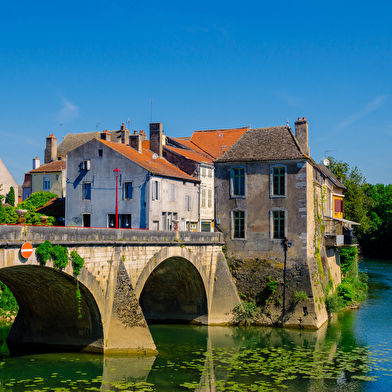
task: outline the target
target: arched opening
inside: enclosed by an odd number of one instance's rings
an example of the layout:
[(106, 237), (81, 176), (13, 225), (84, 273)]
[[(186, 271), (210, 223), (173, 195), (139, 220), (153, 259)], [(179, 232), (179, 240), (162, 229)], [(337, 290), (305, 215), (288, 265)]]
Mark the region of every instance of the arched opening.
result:
[(139, 301), (147, 322), (151, 323), (155, 322), (164, 323), (196, 323), (207, 324), (208, 310), (206, 292), (201, 276), (197, 269), (186, 259), (179, 257), (172, 257), (162, 262), (152, 271), (145, 284), (141, 293)]
[(88, 289), (83, 284), (78, 283), (81, 296), (79, 301), (76, 294), (77, 290), (77, 282), (75, 278), (65, 273), (52, 268), (33, 265), (7, 267), (0, 269), (0, 280), (7, 285), (14, 295), (19, 305), (19, 311), (8, 336), (7, 341), (11, 354), (20, 350), (47, 351), (55, 351), (59, 350), (76, 351), (87, 349), (91, 351), (103, 351), (103, 331), (100, 313), (94, 298)]

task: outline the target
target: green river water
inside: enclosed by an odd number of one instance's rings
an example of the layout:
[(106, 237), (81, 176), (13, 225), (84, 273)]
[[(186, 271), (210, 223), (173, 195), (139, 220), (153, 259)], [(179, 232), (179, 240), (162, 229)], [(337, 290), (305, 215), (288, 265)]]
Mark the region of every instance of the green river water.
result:
[(127, 356), (106, 356), (94, 354), (70, 353), (40, 354), (10, 357), (5, 342), (9, 327), (5, 326), (0, 330), (0, 391), (163, 391), (374, 391), (392, 391), (392, 261), (367, 260), (360, 262), (360, 268), (369, 274), (369, 296), (358, 311), (342, 311), (317, 331), (297, 330), (263, 327), (216, 327), (173, 325), (151, 325), (150, 329), (160, 355), (143, 357)]

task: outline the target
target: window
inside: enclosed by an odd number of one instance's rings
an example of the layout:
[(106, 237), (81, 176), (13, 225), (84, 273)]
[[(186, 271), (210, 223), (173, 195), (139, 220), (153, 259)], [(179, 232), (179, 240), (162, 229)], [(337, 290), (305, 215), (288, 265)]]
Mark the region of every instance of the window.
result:
[(190, 211), (191, 209), (191, 196), (186, 195), (185, 198), (185, 207), (186, 211)]
[(201, 232), (211, 232), (211, 222), (201, 222)]
[(276, 210), (272, 211), (272, 223), (273, 239), (281, 239), (285, 238), (285, 211), (283, 210)]
[(160, 183), (161, 182), (153, 180), (155, 181), (152, 181), (152, 200), (160, 200)]
[(82, 199), (85, 200), (91, 200), (91, 183), (83, 183), (82, 186)]
[(83, 160), (83, 162), (81, 164), (81, 169), (84, 170), (90, 170), (90, 160)]
[(43, 190), (45, 191), (49, 191), (50, 189), (50, 178), (48, 177), (43, 177)]
[(335, 199), (335, 213), (339, 213), (343, 212), (343, 200), (341, 199)]
[(213, 177), (213, 169), (208, 169), (208, 177), (211, 178)]
[(236, 210), (238, 211), (232, 211), (233, 221), (233, 238), (240, 238), (244, 239), (245, 237), (245, 211)]
[(103, 149), (98, 149), (98, 157), (103, 157)]
[(171, 196), (170, 200), (171, 202), (175, 202), (175, 184), (171, 184)]
[(132, 193), (133, 189), (132, 186), (132, 182), (124, 182), (123, 185), (123, 198), (124, 200), (128, 199), (132, 199)]
[(209, 189), (208, 192), (208, 208), (212, 208), (212, 189)]
[[(119, 214), (118, 217), (118, 227), (121, 228), (131, 228), (131, 214)], [(113, 228), (115, 228), (116, 222), (116, 215), (114, 214), (109, 214), (108, 217), (108, 227)]]
[(204, 188), (202, 188), (201, 193), (201, 207), (204, 207), (202, 208), (206, 207), (206, 189)]
[(272, 196), (285, 196), (286, 194), (286, 167), (282, 166), (273, 166), (275, 167), (271, 167), (271, 184)]
[(236, 167), (232, 169), (232, 196), (245, 196), (245, 169), (242, 167)]

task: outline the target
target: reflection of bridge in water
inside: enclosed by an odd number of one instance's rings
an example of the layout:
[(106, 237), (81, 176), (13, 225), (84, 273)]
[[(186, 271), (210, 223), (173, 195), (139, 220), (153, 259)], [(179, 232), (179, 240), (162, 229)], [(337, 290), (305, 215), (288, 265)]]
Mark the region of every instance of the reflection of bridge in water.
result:
[[(207, 324), (225, 323), (232, 319), (232, 309), (239, 299), (221, 249), (223, 242), (220, 233), (204, 233), (145, 231), (85, 228), (34, 226), (0, 226), (0, 278), (14, 293), (20, 308), (8, 338), (8, 342), (40, 349), (44, 348), (106, 352), (154, 352), (156, 348), (145, 320), (171, 321)], [(85, 263), (78, 280), (81, 293), (81, 318), (78, 317), (78, 302), (76, 298), (77, 281), (72, 274), (72, 266), (68, 265), (62, 272), (55, 268), (50, 261), (47, 266), (40, 266), (35, 255), (35, 248), (46, 240), (67, 247), (69, 251), (75, 250), (84, 258)], [(20, 253), (20, 247), (25, 242), (33, 243), (33, 255), (25, 260)]]

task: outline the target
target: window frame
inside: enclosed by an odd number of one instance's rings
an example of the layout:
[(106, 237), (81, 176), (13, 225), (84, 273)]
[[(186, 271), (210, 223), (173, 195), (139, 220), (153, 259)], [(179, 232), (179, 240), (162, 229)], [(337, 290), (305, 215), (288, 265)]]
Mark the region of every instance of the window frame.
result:
[[(231, 211), (231, 230), (232, 234), (231, 236), (233, 240), (245, 240), (246, 238), (246, 219), (247, 213), (246, 215), (246, 210), (238, 209)], [(236, 220), (240, 220), (238, 222), (239, 227), (241, 225), (241, 221), (242, 221), (242, 226), (243, 224), (242, 231), (240, 227), (239, 228), (238, 231), (239, 235), (243, 234), (243, 236), (236, 236), (237, 232), (236, 226), (237, 224)], [(241, 213), (243, 213), (242, 217), (238, 216), (234, 216)]]
[(43, 191), (50, 191), (50, 177), (48, 176), (43, 176)]
[(160, 181), (156, 180), (152, 180), (152, 194), (151, 196), (153, 201), (156, 200), (160, 200)]
[[(270, 168), (270, 197), (273, 198), (286, 198), (287, 196), (287, 165), (277, 164), (276, 165), (272, 165)], [(275, 193), (275, 175), (274, 171), (277, 169), (283, 169), (284, 171), (283, 175), (279, 173), (279, 178), (283, 178), (284, 183), (283, 186), (283, 193)], [(281, 184), (279, 184), (279, 188), (281, 188)]]
[[(280, 241), (287, 237), (287, 210), (282, 208), (275, 208), (271, 210), (270, 211), (270, 236), (271, 240), (276, 241)], [(278, 236), (280, 237), (275, 236), (275, 219), (283, 220), (283, 235), (282, 237)], [(275, 217), (276, 212), (277, 213), (283, 213), (283, 218), (281, 217)]]
[[(91, 182), (86, 182), (82, 183), (82, 200), (90, 200), (91, 202)], [(86, 189), (89, 189), (89, 197), (86, 197)]]
[[(123, 181), (122, 186), (122, 199), (125, 200), (132, 200), (133, 198), (133, 182), (131, 181)], [(129, 192), (129, 189), (127, 192), (127, 189), (130, 184), (130, 191), (131, 197), (127, 197)]]
[[(232, 198), (246, 198), (246, 169), (245, 165), (235, 165), (230, 168), (230, 194)], [(241, 190), (241, 183), (236, 184), (236, 180), (238, 177), (240, 182), (242, 177), (243, 181), (243, 193), (235, 193), (236, 189)], [(237, 170), (242, 170), (243, 174), (239, 176), (239, 175), (235, 174), (236, 169)]]

